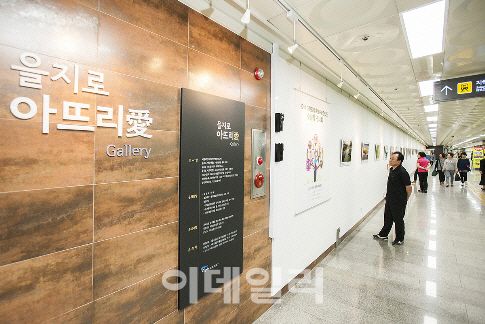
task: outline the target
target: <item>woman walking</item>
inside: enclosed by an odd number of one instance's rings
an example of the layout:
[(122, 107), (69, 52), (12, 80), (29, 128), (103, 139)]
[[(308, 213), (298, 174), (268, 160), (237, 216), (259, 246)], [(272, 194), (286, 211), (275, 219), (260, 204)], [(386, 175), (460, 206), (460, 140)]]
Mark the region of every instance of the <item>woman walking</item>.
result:
[(454, 174), (458, 172), (457, 167), (457, 163), (455, 159), (453, 159), (453, 153), (449, 153), (446, 160), (445, 161), (444, 165), (444, 169), (446, 181), (446, 187), (450, 186), (449, 185), (450, 179), (451, 177), (451, 186), (453, 186), (454, 178)]
[(466, 186), (467, 184), (467, 174), (470, 170), (470, 161), (467, 157), (467, 155), (464, 151), (457, 163), (457, 167), (460, 177), (461, 182), (461, 186)]
[(440, 185), (443, 185), (445, 180), (445, 175), (443, 169), (444, 169), (445, 159), (445, 154), (440, 152), (439, 157), (436, 161), (435, 165), (435, 169), (438, 173), (439, 177)]
[(428, 176), (428, 172), (430, 165), (430, 161), (426, 158), (426, 154), (423, 152), (419, 152), (420, 157), (417, 161), (416, 166), (418, 170), (418, 174), (420, 185), (421, 192), (426, 193), (427, 193), (427, 189), (428, 185), (427, 180)]

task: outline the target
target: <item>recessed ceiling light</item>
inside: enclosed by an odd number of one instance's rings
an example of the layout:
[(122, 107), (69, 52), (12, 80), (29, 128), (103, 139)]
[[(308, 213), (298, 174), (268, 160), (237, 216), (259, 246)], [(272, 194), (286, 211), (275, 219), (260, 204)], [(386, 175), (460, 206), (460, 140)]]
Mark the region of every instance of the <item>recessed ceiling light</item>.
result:
[(438, 117), (436, 116), (429, 116), (431, 117), (427, 117), (427, 121), (437, 121)]
[(418, 83), (420, 89), (421, 97), (429, 96), (433, 95), (433, 85), (435, 81), (439, 81), (438, 79), (434, 79), (432, 80), (422, 81)]
[(428, 105), (424, 106), (425, 113), (426, 112), (431, 112), (438, 111), (438, 104), (434, 104), (432, 105)]
[(409, 44), (411, 51), (412, 58), (416, 58), (442, 52), (445, 12), (445, 1), (443, 0), (405, 12), (402, 15)]
[(437, 124), (428, 124), (429, 127), (437, 127)]

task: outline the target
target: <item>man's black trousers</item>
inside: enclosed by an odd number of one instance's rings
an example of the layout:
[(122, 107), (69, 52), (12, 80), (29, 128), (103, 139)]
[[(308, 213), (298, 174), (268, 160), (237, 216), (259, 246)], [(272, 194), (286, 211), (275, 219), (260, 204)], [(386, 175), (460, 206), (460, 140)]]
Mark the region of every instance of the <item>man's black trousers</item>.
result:
[(404, 217), (406, 206), (406, 204), (402, 205), (393, 206), (391, 207), (389, 202), (386, 202), (385, 206), (384, 217), (384, 225), (379, 234), (381, 236), (387, 236), (392, 229), (393, 221), (395, 225), (395, 240), (399, 241), (403, 241), (405, 233)]

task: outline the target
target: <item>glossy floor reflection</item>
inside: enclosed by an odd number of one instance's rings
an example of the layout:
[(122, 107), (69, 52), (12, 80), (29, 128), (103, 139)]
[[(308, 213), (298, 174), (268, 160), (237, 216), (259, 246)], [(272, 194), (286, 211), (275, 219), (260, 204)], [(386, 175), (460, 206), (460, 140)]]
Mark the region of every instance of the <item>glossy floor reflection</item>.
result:
[(375, 212), (309, 274), (256, 321), (257, 324), (272, 323), (392, 323), (432, 324), (453, 323), (485, 323), (485, 205), (485, 195), (478, 185), (480, 174), (476, 172), (469, 175), (469, 185), (463, 188), (458, 182), (452, 187), (440, 186), (437, 177), (429, 177), (429, 189), (427, 194), (417, 192), (419, 185), (413, 185), (414, 189), (405, 218), (406, 234), (403, 246), (392, 246), (394, 228), (387, 242), (373, 240), (371, 236), (379, 231), (383, 223), (383, 207)]

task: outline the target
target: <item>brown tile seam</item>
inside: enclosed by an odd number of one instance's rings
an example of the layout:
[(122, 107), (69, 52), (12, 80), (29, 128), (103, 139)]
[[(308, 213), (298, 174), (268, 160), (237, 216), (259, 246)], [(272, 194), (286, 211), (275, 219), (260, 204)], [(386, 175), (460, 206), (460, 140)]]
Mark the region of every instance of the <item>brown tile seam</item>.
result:
[(152, 227), (136, 231), (120, 235), (105, 239), (97, 241), (94, 242), (94, 244), (110, 240), (126, 236), (142, 232), (153, 229), (162, 227), (168, 225), (175, 224), (173, 223), (178, 223), (178, 221), (174, 221), (169, 223), (168, 223)]
[[(155, 324), (163, 320), (169, 316), (179, 311), (177, 310), (174, 311), (168, 314), (162, 318), (153, 323), (154, 324)], [(184, 322), (185, 324), (185, 319)]]
[(79, 187), (94, 186), (111, 184), (126, 183), (139, 181), (160, 180), (167, 179), (178, 178), (178, 176), (167, 176), (169, 177), (159, 178), (135, 179), (131, 180), (125, 180), (113, 182), (94, 183), (84, 184), (75, 185), (59, 187), (42, 188), (28, 189), (23, 190), (11, 191), (0, 192), (0, 194), (16, 193), (23, 192), (37, 191), (44, 190), (51, 190), (55, 189), (72, 188)]
[[(10, 118), (0, 117), (0, 120), (12, 121), (16, 121), (34, 123), (43, 123), (43, 121), (19, 120), (21, 119), (15, 118)], [(97, 128), (98, 130), (97, 121), (97, 115), (99, 114), (95, 114), (95, 120), (93, 124), (83, 125), (84, 126), (88, 126), (95, 127), (95, 131), (92, 131), (93, 134), (95, 134)], [(181, 131), (177, 130), (173, 130), (155, 129), (150, 129), (150, 131), (159, 132), (174, 132), (178, 133)], [(58, 124), (58, 122), (49, 122), (49, 125), (53, 124)], [(255, 106), (253, 106), (257, 108), (266, 109), (265, 108)], [(105, 129), (105, 127), (100, 126), (100, 129)], [(126, 76), (130, 77), (134, 77), (132, 76), (126, 75)], [(148, 80), (144, 80), (146, 81), (153, 82), (149, 80)], [(117, 73), (117, 72), (110, 71), (110, 72)], [(178, 87), (171, 87), (179, 89)], [(94, 107), (97, 107), (96, 103)], [(97, 97), (94, 101), (96, 102)], [(57, 109), (61, 109), (63, 108), (59, 108)], [(96, 110), (95, 108), (92, 109)], [(85, 132), (87, 131), (82, 131)]]
[(18, 261), (6, 264), (0, 266), (0, 268), (16, 264), (27, 261), (32, 260), (43, 257), (55, 254), (60, 253), (71, 250), (87, 246), (88, 246), (94, 243), (89, 243), (81, 245), (74, 247), (73, 247), (59, 251), (49, 253), (34, 257), (23, 260)]
[[(241, 303), (240, 302), (238, 307), (237, 307), (220, 321), (217, 323), (221, 323), (222, 322), (232, 314), (240, 308), (240, 307), (251, 299), (251, 297), (249, 297), (249, 298)], [(271, 281), (270, 283), (266, 285), (267, 286), (261, 288), (261, 289), (256, 292), (250, 292), (258, 294), (264, 290), (262, 289), (266, 289), (269, 287), (270, 290), (271, 288)], [(263, 259), (270, 258), (271, 258), (271, 255), (268, 256)], [(272, 297), (271, 299), (273, 300), (273, 296), (270, 297)], [(275, 302), (273, 301), (274, 302), (270, 303), (272, 304)]]
[(41, 322), (41, 324), (46, 323), (62, 316), (72, 312), (76, 310), (91, 304), (94, 302), (92, 301), (91, 301), (87, 303), (77, 307), (69, 311), (62, 314), (58, 315), (43, 322)]
[[(177, 44), (184, 46), (188, 46), (189, 45), (185, 45), (166, 37), (149, 30), (134, 24), (111, 15), (101, 10), (99, 6), (99, 1), (98, 3), (98, 7), (99, 8), (95, 9), (86, 5), (75, 0), (71, 0), (91, 10), (93, 10), (97, 12), (122, 22), (137, 28), (162, 38)], [(189, 8), (188, 5), (187, 8)]]
[[(91, 300), (94, 301), (94, 272), (95, 274), (94, 267), (94, 255), (95, 231), (96, 227), (95, 218), (95, 207), (96, 202), (95, 195), (95, 188), (93, 184), (92, 192), (92, 237), (91, 258)], [(96, 184), (96, 137), (97, 139), (96, 133), (93, 132), (93, 178), (92, 182)], [(98, 63), (99, 55), (98, 57), (99, 41), (99, 29), (96, 36), (97, 38), (97, 46), (96, 50), (97, 52), (96, 63)], [(95, 96), (95, 104), (97, 108), (97, 102), (98, 96)], [(97, 114), (95, 114), (95, 119), (97, 122)], [(98, 5), (100, 3), (98, 0)]]
[[(69, 311), (54, 317), (48, 320), (41, 323), (45, 323), (53, 320), (81, 308), (94, 303), (96, 301), (103, 299), (116, 293), (131, 287), (135, 285), (150, 279), (166, 272), (175, 268), (177, 267), (175, 266), (173, 267), (165, 270), (161, 272), (146, 278), (134, 283), (122, 288), (102, 297), (96, 299), (92, 298), (94, 299), (88, 303), (85, 304), (77, 307)], [(165, 316), (164, 318), (173, 313), (177, 311), (175, 311)], [(157, 322), (161, 320), (161, 319), (157, 321)]]
[[(163, 226), (170, 225), (176, 223), (178, 223), (178, 221), (173, 221), (175, 222), (172, 222), (156, 226), (145, 229), (140, 230), (129, 233), (124, 234), (109, 238), (97, 241), (95, 241), (92, 243), (83, 244), (81, 245), (69, 248), (54, 252), (49, 253), (34, 257), (14, 262), (6, 264), (0, 266), (0, 268), (3, 267), (35, 259), (55, 254), (60, 253), (79, 248), (84, 247), (89, 245), (93, 245), (93, 249), (95, 244), (106, 241), (134, 234), (153, 229), (159, 228)], [(94, 255), (94, 253), (92, 250), (92, 254)]]
[(246, 238), (253, 235), (265, 230), (269, 228), (270, 227), (267, 227), (263, 228), (257, 231), (252, 233), (245, 236), (242, 237), (245, 238)]
[[(294, 277), (291, 281), (278, 291), (275, 295), (280, 298), (284, 295), (300, 281), (304, 277), (305, 273), (314, 269), (316, 265), (317, 265), (331, 252), (335, 249), (335, 244), (333, 244), (308, 266), (304, 270)], [(381, 205), (385, 200), (383, 199), (374, 207), (360, 220), (350, 229), (341, 237), (340, 242), (341, 242), (346, 238), (361, 224), (371, 215), (377, 210), (382, 207)]]
[[(141, 77), (128, 74), (117, 71), (110, 70), (99, 66), (95, 66), (88, 64), (59, 57), (35, 51), (32, 51), (27, 49), (9, 45), (10, 44), (5, 44), (0, 42), (0, 45), (3, 46), (23, 51), (40, 55), (48, 57), (53, 59), (57, 59), (68, 62), (76, 64), (80, 64), (86, 67), (90, 67), (113, 73), (124, 76), (130, 77), (141, 80), (154, 83), (159, 84), (170, 87), (179, 89), (180, 87), (153, 80), (147, 79)], [(186, 47), (188, 46), (182, 45)], [(5, 118), (0, 118), (3, 119)]]

